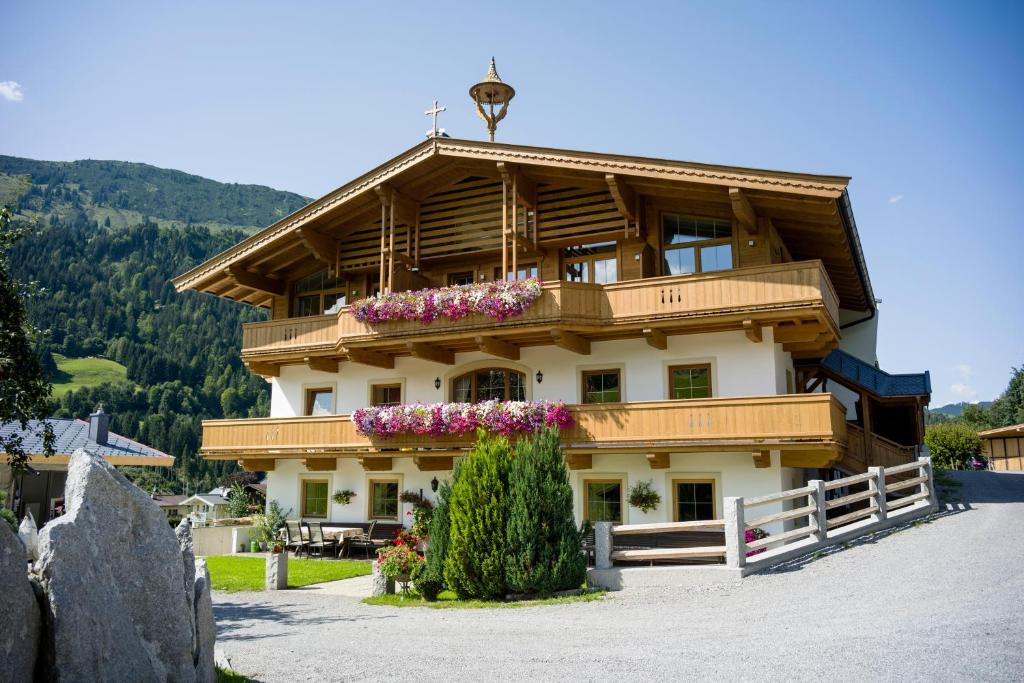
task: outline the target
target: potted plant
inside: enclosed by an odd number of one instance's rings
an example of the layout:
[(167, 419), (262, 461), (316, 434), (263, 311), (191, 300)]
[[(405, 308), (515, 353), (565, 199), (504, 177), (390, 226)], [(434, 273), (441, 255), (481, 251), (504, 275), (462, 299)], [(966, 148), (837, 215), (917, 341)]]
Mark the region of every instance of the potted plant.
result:
[(423, 558), (406, 542), (405, 538), (399, 537), (390, 545), (378, 550), (376, 564), (381, 574), (390, 579), (402, 584), (403, 593), (407, 591), (409, 582), (414, 571), (419, 564), (423, 562)]
[(348, 505), (352, 499), (356, 495), (354, 491), (347, 489), (343, 490), (336, 490), (332, 497), (333, 502), (340, 505)]
[(629, 504), (633, 507), (637, 508), (645, 514), (657, 508), (661, 503), (661, 497), (659, 493), (653, 489), (653, 480), (638, 481), (629, 489)]

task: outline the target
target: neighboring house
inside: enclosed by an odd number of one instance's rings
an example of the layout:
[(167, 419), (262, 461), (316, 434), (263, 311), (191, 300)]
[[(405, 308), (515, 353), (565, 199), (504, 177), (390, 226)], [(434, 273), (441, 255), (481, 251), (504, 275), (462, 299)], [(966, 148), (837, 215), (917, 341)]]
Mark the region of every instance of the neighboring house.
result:
[[(473, 437), (397, 435), (386, 439), (359, 433), (350, 416), (357, 408), (398, 404), (542, 399), (569, 403), (576, 425), (562, 434), (578, 519), (648, 522), (720, 518), (723, 496), (759, 496), (802, 485), (806, 480), (908, 461), (917, 456), (930, 389), (928, 375), (890, 375), (876, 368), (877, 309), (847, 191), (848, 178), (432, 137), (173, 280), (179, 291), (195, 290), (264, 308), (272, 319), (243, 326), (242, 359), (272, 385), (271, 418), (204, 421), (202, 453), (208, 459), (237, 460), (248, 470), (267, 472), (267, 497), (304, 518), (330, 521), (405, 520), (401, 491), (431, 491), (472, 444)], [(500, 321), (477, 313), (455, 320), (362, 322), (348, 305), (369, 295), (537, 276), (544, 291), (523, 313)], [(663, 504), (647, 515), (627, 506), (629, 487), (650, 479)], [(356, 492), (348, 506), (332, 502), (332, 493), (345, 488)]]
[(64, 489), (69, 458), (77, 449), (84, 448), (101, 456), (112, 465), (123, 466), (172, 467), (175, 461), (172, 456), (130, 439), (109, 431), (110, 416), (100, 408), (86, 420), (55, 418), (47, 420), (52, 426), (55, 436), (54, 455), (47, 457), (43, 455), (42, 437), (36, 434), (39, 429), (39, 421), (30, 421), (28, 431), (22, 431), (18, 423), (0, 424), (0, 435), (5, 437), (14, 433), (21, 434), (26, 452), (30, 454), (29, 471), (14, 477), (8, 465), (0, 464), (0, 489), (7, 491), (11, 507), (20, 519), (29, 511), (40, 526), (50, 519), (64, 513)]
[(165, 513), (169, 521), (176, 523), (189, 514), (189, 510), (183, 503), (189, 496), (178, 494), (174, 495), (154, 495), (153, 499), (157, 504)]
[(1020, 471), (1024, 470), (1024, 424), (1018, 424), (979, 432), (982, 442), (982, 452), (989, 459), (991, 468), (997, 470)]
[(228, 499), (224, 496), (217, 493), (196, 494), (185, 499), (181, 504), (187, 511), (188, 516), (194, 526), (205, 526), (215, 521), (229, 517), (228, 512)]

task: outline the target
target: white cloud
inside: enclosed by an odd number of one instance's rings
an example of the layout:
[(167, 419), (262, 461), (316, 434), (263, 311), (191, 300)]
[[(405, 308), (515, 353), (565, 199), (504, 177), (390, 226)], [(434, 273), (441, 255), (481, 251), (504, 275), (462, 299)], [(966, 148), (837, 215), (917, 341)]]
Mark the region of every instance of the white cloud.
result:
[(21, 85), (14, 81), (0, 81), (0, 97), (8, 101), (15, 102), (19, 102), (23, 100), (24, 96)]
[(965, 364), (960, 364), (953, 367), (952, 369), (958, 380), (950, 385), (950, 392), (960, 401), (974, 402), (977, 398), (977, 392), (970, 383), (973, 375), (973, 369), (971, 365)]
[(891, 204), (895, 204), (899, 202), (904, 198), (904, 194), (900, 194), (892, 196), (888, 199), (888, 203)]

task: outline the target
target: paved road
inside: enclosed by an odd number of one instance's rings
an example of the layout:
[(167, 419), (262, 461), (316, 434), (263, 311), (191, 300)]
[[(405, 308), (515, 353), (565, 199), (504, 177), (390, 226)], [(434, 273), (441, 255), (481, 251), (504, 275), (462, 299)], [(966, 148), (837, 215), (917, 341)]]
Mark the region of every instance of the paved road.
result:
[(1024, 474), (980, 472), (956, 475), (963, 485), (936, 519), (841, 549), (822, 558), (715, 588), (624, 591), (597, 602), (503, 610), (440, 610), (369, 607), (352, 598), (309, 591), (215, 596), (220, 644), (239, 671), (265, 681), (398, 679), (419, 680), (565, 679), (750, 678), (773, 680), (920, 680), (925, 681), (1024, 680)]

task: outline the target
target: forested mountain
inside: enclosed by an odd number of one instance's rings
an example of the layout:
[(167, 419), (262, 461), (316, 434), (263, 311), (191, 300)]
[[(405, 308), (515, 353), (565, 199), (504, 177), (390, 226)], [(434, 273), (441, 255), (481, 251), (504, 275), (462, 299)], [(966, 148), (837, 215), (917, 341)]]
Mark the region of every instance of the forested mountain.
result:
[(53, 354), (74, 358), (101, 356), (125, 365), (127, 380), (73, 390), (54, 400), (55, 415), (85, 417), (100, 403), (113, 415), (112, 430), (177, 456), (175, 471), (167, 474), (173, 488), (210, 488), (234, 463), (209, 463), (197, 457), (202, 419), (267, 415), (270, 393), (266, 382), (250, 374), (240, 363), (241, 323), (261, 319), (264, 314), (250, 307), (192, 292), (176, 293), (169, 280), (242, 239), (253, 227), (268, 224), (304, 205), (308, 199), (263, 187), (230, 185), (142, 164), (90, 161), (63, 163), (0, 157), (0, 190), (6, 202), (20, 183), (14, 174), (31, 173), (30, 184), (19, 200), (19, 220), (33, 221), (38, 231), (15, 246), (12, 258), (16, 278), (37, 284), (27, 306), (33, 323), (45, 332), (38, 351), (56, 381), (60, 380)]

